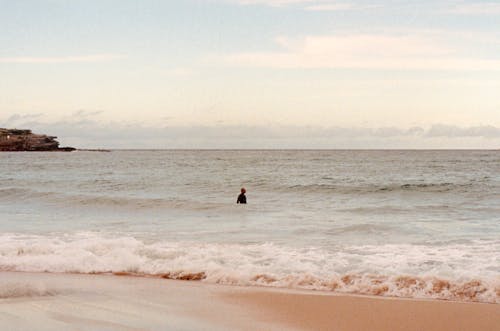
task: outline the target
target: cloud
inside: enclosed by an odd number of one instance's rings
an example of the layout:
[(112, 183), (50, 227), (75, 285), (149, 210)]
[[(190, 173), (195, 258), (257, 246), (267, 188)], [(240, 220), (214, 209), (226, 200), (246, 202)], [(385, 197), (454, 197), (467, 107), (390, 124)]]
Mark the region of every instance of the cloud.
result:
[(431, 34), (410, 35), (406, 34), (346, 34), (342, 35), (314, 35), (301, 38), (294, 38), (280, 37), (276, 39), (276, 44), (281, 47), (280, 51), (235, 53), (222, 56), (223, 63), (236, 66), (279, 68), (348, 68), (371, 69), (434, 70), (500, 70), (500, 59), (479, 59), (459, 56), (455, 50), (446, 46), (435, 36)]
[(296, 4), (313, 3), (317, 1), (313, 0), (229, 0), (229, 2), (231, 2), (243, 5), (263, 5), (275, 7), (285, 6), (287, 5)]
[(178, 77), (189, 77), (193, 76), (195, 72), (194, 71), (192, 68), (184, 67), (177, 67), (172, 69), (168, 72), (168, 73), (173, 76)]
[(16, 127), (19, 125), (23, 125), (35, 122), (42, 118), (44, 114), (40, 113), (36, 113), (32, 114), (14, 114), (10, 116), (3, 121), (3, 126), (8, 128), (12, 127)]
[(500, 138), (500, 128), (495, 127), (490, 125), (477, 126), (467, 127), (461, 127), (450, 125), (439, 124), (437, 125), (433, 125), (424, 135), (427, 137), (446, 137), (450, 138), (465, 137), (498, 138)]
[[(297, 6), (300, 8), (310, 11), (342, 11), (363, 10), (383, 7), (380, 3), (376, 4), (360, 4), (359, 1), (350, 1), (320, 0), (225, 0), (225, 2), (234, 3), (241, 5), (259, 5), (273, 7), (284, 7)], [(461, 3), (457, 4), (452, 8), (445, 12), (458, 15), (500, 15), (500, 5), (498, 2), (488, 1), (483, 2), (467, 3)]]
[(449, 13), (460, 15), (500, 15), (500, 3), (496, 2), (478, 2), (474, 3), (464, 4), (466, 3), (459, 4), (449, 11)]
[(21, 121), (30, 119), (34, 119), (42, 117), (44, 115), (41, 113), (37, 113), (33, 114), (14, 114), (7, 118), (7, 121)]
[(442, 124), (437, 124), (428, 128), (416, 127), (405, 128), (391, 127), (330, 127), (308, 126), (259, 126), (237, 125), (185, 126), (149, 126), (136, 123), (115, 122), (101, 122), (85, 116), (66, 117), (55, 121), (42, 121), (42, 118), (17, 114), (4, 120), (0, 119), (0, 127), (12, 127), (12, 118), (17, 122), (16, 129), (31, 129), (35, 132), (58, 136), (62, 145), (69, 145), (81, 148), (278, 148), (495, 148), (500, 143), (500, 128), (490, 125), (464, 127)]
[(361, 10), (365, 10), (379, 8), (382, 6), (378, 5), (361, 5), (350, 3), (324, 3), (322, 4), (317, 4), (306, 6), (304, 9), (308, 11), (344, 11)]
[(242, 5), (261, 5), (273, 7), (285, 7), (293, 5), (300, 6), (300, 8), (310, 11), (340, 11), (361, 10), (375, 8), (380, 7), (377, 5), (360, 5), (353, 2), (340, 1), (322, 0), (229, 0), (230, 2), (235, 3)]
[(83, 63), (106, 62), (124, 58), (124, 55), (112, 54), (95, 54), (93, 55), (67, 56), (51, 57), (30, 57), (26, 56), (14, 57), (0, 57), (0, 63), (8, 63), (31, 64), (40, 64), (63, 63)]
[(103, 111), (99, 110), (95, 111), (91, 111), (85, 110), (82, 109), (75, 112), (71, 115), (71, 117), (76, 118), (86, 118), (93, 117), (99, 115), (103, 113)]

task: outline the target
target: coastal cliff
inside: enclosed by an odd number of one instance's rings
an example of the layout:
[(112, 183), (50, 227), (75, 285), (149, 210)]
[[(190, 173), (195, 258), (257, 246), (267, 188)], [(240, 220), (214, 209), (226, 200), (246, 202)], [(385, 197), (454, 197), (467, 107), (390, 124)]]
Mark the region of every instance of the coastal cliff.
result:
[(39, 134), (35, 134), (30, 130), (8, 129), (0, 128), (0, 151), (72, 151), (76, 149), (69, 147), (59, 147), (59, 142), (55, 139), (58, 137)]

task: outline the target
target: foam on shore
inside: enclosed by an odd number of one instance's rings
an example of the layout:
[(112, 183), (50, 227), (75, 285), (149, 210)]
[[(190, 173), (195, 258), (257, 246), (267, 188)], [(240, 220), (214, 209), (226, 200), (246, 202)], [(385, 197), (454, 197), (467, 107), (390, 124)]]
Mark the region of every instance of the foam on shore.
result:
[(183, 280), (193, 280), (216, 284), (248, 286), (259, 286), (330, 291), (346, 293), (413, 298), (428, 298), (461, 301), (500, 303), (500, 279), (498, 275), (498, 258), (500, 251), (500, 241), (481, 241), (464, 244), (455, 243), (438, 246), (397, 245), (357, 246), (344, 246), (331, 251), (315, 248), (296, 248), (271, 244), (213, 244), (143, 240), (128, 236), (111, 237), (95, 233), (70, 234), (45, 236), (37, 235), (0, 234), (0, 271), (69, 273), (131, 275)]
[(348, 331), (367, 330), (406, 330), (446, 331), (469, 330), (494, 331), (500, 323), (500, 304), (463, 303), (423, 300), (394, 299), (358, 296), (335, 295), (321, 292), (211, 285), (198, 282), (182, 282), (170, 280), (132, 277), (117, 277), (101, 275), (88, 275), (36, 273), (0, 272), (0, 282), (5, 288), (9, 286), (44, 289), (41, 296), (26, 295), (0, 298), (0, 319), (7, 330), (121, 330), (247, 330), (329, 330), (336, 329)]

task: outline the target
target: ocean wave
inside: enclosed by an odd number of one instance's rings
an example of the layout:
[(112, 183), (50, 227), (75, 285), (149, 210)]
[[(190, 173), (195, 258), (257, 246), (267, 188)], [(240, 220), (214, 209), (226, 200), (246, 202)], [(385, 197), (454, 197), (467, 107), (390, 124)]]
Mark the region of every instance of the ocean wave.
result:
[(207, 210), (219, 208), (228, 204), (208, 202), (201, 204), (197, 201), (178, 199), (155, 198), (139, 197), (114, 196), (82, 194), (71, 194), (62, 192), (42, 191), (24, 188), (16, 188), (4, 188), (0, 189), (0, 201), (9, 202), (33, 202), (35, 201), (52, 206), (57, 205), (63, 208), (86, 208), (93, 207), (113, 209), (117, 208), (131, 210), (151, 210), (158, 209), (165, 210), (176, 209), (199, 210)]
[(412, 298), (427, 298), (458, 301), (473, 302), (500, 303), (500, 287), (496, 287), (489, 283), (479, 279), (474, 279), (467, 281), (452, 281), (435, 277), (421, 277), (406, 275), (399, 275), (393, 276), (366, 274), (356, 274), (336, 275), (326, 279), (320, 278), (309, 274), (293, 275), (282, 277), (271, 274), (262, 274), (250, 275), (245, 279), (228, 275), (212, 275), (204, 271), (196, 272), (178, 270), (178, 271), (156, 274), (148, 274), (129, 272), (110, 272), (117, 276), (157, 277), (166, 279), (192, 281), (205, 281), (225, 285), (248, 286), (256, 286), (301, 289), (328, 291), (340, 293), (358, 294), (380, 296)]
[(37, 286), (32, 284), (18, 283), (6, 283), (0, 285), (0, 299), (10, 299), (28, 297), (35, 297), (52, 296), (57, 294), (57, 292), (53, 290), (46, 288), (44, 285), (40, 284)]
[(442, 299), (464, 301), (500, 303), (500, 241), (481, 241), (464, 244), (450, 244), (438, 246), (408, 245), (387, 245), (337, 246), (328, 251), (312, 247), (301, 249), (270, 244), (241, 245), (237, 244), (206, 244), (183, 242), (144, 241), (131, 237), (115, 237), (94, 233), (80, 233), (72, 235), (52, 236), (33, 236), (14, 234), (0, 234), (0, 270), (9, 271), (75, 273), (129, 275), (209, 282), (210, 283), (246, 286), (268, 286), (387, 296)]
[(363, 224), (358, 224), (345, 226), (334, 229), (326, 230), (325, 233), (329, 235), (338, 235), (352, 233), (362, 234), (366, 234), (370, 235), (373, 234), (386, 233), (395, 228), (389, 225), (381, 224), (371, 224), (365, 223)]
[(470, 182), (466, 183), (458, 183), (443, 182), (439, 183), (395, 183), (384, 185), (380, 184), (354, 185), (330, 184), (310, 184), (292, 185), (283, 189), (287, 191), (291, 191), (309, 193), (329, 193), (352, 194), (366, 194), (396, 192), (420, 192), (439, 193), (452, 191), (463, 192), (469, 190), (473, 187), (474, 183)]

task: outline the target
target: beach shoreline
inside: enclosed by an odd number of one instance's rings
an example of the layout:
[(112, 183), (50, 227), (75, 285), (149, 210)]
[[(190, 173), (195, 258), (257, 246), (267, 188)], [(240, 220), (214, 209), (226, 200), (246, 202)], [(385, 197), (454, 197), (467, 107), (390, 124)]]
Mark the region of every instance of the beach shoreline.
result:
[(10, 272), (0, 272), (0, 318), (10, 330), (66, 330), (78, 328), (83, 330), (101, 328), (112, 330), (161, 330), (165, 329), (194, 330), (398, 330), (494, 330), (500, 323), (500, 304), (466, 303), (440, 300), (392, 298), (338, 294), (327, 292), (254, 287), (224, 286), (198, 282), (127, 276)]

